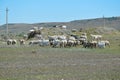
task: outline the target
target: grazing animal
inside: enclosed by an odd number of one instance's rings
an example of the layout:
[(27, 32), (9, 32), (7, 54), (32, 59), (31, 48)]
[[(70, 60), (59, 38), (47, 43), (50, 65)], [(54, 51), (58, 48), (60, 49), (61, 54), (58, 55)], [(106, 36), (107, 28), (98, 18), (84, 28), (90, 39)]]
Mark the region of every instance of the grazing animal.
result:
[(41, 30), (36, 28), (33, 29), (32, 28), (28, 34), (27, 40), (31, 38), (33, 38), (37, 35), (41, 35)]
[(74, 40), (76, 40), (75, 37), (71, 36), (67, 39), (70, 40), (76, 41)]
[(53, 36), (48, 36), (49, 42), (50, 42), (50, 46), (53, 46), (54, 41), (58, 39), (59, 38), (55, 35)]
[(51, 46), (54, 47), (58, 47), (63, 48), (61, 47), (66, 47), (67, 43), (67, 42), (66, 38), (65, 40), (53, 39), (55, 40), (50, 41)]
[(67, 40), (65, 35), (55, 35), (53, 36), (48, 36), (50, 43), (50, 45), (54, 47), (58, 47), (59, 44), (59, 47), (65, 47), (67, 43)]
[(98, 42), (94, 40), (94, 41), (89, 42), (91, 43), (93, 48), (96, 48), (98, 43)]
[(69, 38), (68, 36), (67, 42), (67, 46), (70, 47), (75, 46), (76, 40), (74, 36), (70, 36)]
[(87, 33), (82, 33), (80, 37), (86, 39), (87, 41)]
[(60, 40), (60, 47), (66, 47), (67, 45), (67, 40), (66, 39), (64, 40)]
[(24, 39), (20, 39), (19, 41), (20, 45), (24, 45), (25, 44), (25, 40)]
[(92, 38), (92, 40), (101, 40), (102, 39), (102, 35), (96, 35), (90, 34), (90, 35)]
[(59, 35), (57, 36), (59, 40), (65, 40), (66, 38), (66, 36), (64, 35)]
[(58, 39), (58, 36), (54, 35), (55, 36), (48, 36), (49, 40), (52, 41)]
[(102, 40), (99, 42), (105, 43), (105, 46), (109, 46), (110, 48), (110, 42), (107, 40)]
[(40, 41), (39, 45), (42, 46), (49, 46), (50, 44), (49, 40), (46, 40), (44, 39)]
[(29, 42), (29, 45), (34, 45), (45, 46), (49, 46), (50, 44), (49, 40), (42, 39), (40, 40), (33, 40)]
[(91, 44), (89, 41), (84, 41), (83, 43), (83, 47), (86, 48), (91, 48), (92, 45)]
[(42, 40), (33, 40), (29, 42), (29, 45), (39, 45), (41, 41)]
[(69, 40), (71, 39), (67, 40), (67, 46), (70, 47), (75, 46), (75, 40)]
[(15, 39), (8, 39), (7, 41), (7, 45), (15, 45), (17, 42), (17, 40)]
[(84, 41), (83, 46), (85, 48), (96, 48), (97, 46), (97, 42), (95, 41), (89, 42), (91, 41)]
[(7, 45), (11, 45), (12, 43), (12, 39), (8, 39), (7, 41)]
[(52, 41), (52, 47), (57, 48), (55, 47), (60, 47), (60, 40), (56, 39)]
[(53, 36), (48, 36), (49, 40), (56, 40), (54, 39), (65, 40), (66, 38), (66, 36), (64, 35), (55, 35)]
[(80, 37), (79, 39), (81, 46), (86, 40), (86, 38), (82, 37)]
[(105, 48), (105, 42), (103, 42), (99, 41), (98, 43), (98, 47), (101, 48)]
[(77, 35), (72, 35), (74, 34), (70, 35), (71, 36), (75, 38), (75, 39), (79, 39), (79, 36)]

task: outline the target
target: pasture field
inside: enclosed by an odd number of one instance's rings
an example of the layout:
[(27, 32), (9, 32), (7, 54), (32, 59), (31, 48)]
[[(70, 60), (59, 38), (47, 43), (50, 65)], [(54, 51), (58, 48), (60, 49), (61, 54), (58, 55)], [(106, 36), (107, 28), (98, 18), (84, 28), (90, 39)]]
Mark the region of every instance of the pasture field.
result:
[(114, 46), (109, 48), (107, 47), (104, 49), (87, 49), (79, 47), (67, 48), (60, 48), (42, 47), (36, 46), (26, 47), (22, 46), (24, 47), (8, 47), (0, 48), (0, 80), (120, 80), (120, 46)]
[(111, 46), (104, 49), (100, 49), (98, 48), (94, 49), (82, 48), (81, 46), (68, 48), (54, 48), (50, 47), (30, 46), (20, 46), (19, 44), (17, 45), (11, 46), (7, 46), (5, 42), (0, 42), (0, 80), (120, 80), (120, 33), (111, 33), (114, 35), (108, 34), (103, 35), (105, 39), (110, 40)]

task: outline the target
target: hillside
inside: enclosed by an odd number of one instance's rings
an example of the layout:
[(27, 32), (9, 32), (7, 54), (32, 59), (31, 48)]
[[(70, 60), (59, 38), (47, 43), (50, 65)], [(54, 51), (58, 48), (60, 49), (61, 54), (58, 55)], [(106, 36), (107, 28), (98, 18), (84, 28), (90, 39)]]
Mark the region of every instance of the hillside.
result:
[[(8, 24), (9, 28), (9, 32), (17, 34), (17, 33), (21, 33), (22, 32), (27, 33), (28, 31), (29, 30), (33, 27), (35, 26), (40, 27), (52, 27), (56, 25), (66, 25), (67, 27), (67, 29), (78, 29), (78, 30), (82, 28), (93, 28), (104, 27), (104, 26), (108, 28), (113, 28), (117, 30), (120, 30), (120, 17), (110, 17), (106, 18), (102, 18), (90, 19), (80, 20), (76, 20), (68, 22), (55, 22), (41, 23), (28, 24), (22, 23), (12, 23)], [(0, 28), (0, 33), (5, 33), (6, 25), (1, 25)]]

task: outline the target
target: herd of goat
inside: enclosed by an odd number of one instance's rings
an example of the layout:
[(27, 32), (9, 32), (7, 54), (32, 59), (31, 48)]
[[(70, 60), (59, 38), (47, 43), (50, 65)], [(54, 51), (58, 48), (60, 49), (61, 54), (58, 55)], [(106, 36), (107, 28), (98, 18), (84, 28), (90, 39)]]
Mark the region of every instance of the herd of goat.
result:
[[(91, 40), (91, 41), (88, 40), (87, 35), (86, 33), (82, 33), (81, 36), (77, 37), (79, 36), (72, 35), (68, 36), (64, 35), (60, 35), (48, 36), (48, 37), (47, 39), (43, 38), (41, 34), (41, 30), (37, 30), (36, 28), (31, 30), (30, 31), (30, 32), (27, 37), (27, 39), (19, 39), (21, 40), (9, 39), (7, 41), (7, 45), (15, 45), (19, 40), (20, 45), (23, 45), (28, 44), (26, 43), (27, 41), (29, 45), (32, 45), (30, 46), (34, 45), (45, 46), (58, 47), (62, 48), (67, 47), (73, 47), (81, 45), (85, 48), (97, 48), (97, 47), (101, 48), (105, 48), (107, 46), (111, 47), (110, 46), (110, 42), (107, 40), (102, 40), (102, 35), (96, 35), (90, 34)], [(34, 36), (40, 37), (34, 40), (28, 40), (31, 38), (36, 37)]]
[[(82, 33), (80, 36), (72, 35), (67, 36), (69, 35), (60, 35), (48, 36), (48, 38), (46, 39), (42, 36), (41, 31), (43, 28), (38, 29), (37, 27), (33, 27), (35, 28), (31, 29), (26, 38), (28, 39), (19, 39), (21, 40), (12, 39), (8, 39), (7, 41), (7, 45), (13, 45), (17, 44), (18, 40), (20, 44), (21, 45), (25, 45), (26, 43), (26, 41), (29, 45), (33, 46), (31, 45), (47, 46), (56, 47), (62, 47), (60, 48), (65, 47), (73, 47), (81, 45), (85, 48), (97, 48), (97, 47), (101, 48), (105, 48), (107, 46), (111, 47), (110, 46), (110, 42), (107, 40), (102, 40), (103, 35), (102, 37), (102, 35), (98, 35), (90, 34), (91, 39), (89, 42), (87, 35), (87, 33)], [(38, 37), (37, 39), (33, 40), (30, 39), (36, 37), (34, 36)]]

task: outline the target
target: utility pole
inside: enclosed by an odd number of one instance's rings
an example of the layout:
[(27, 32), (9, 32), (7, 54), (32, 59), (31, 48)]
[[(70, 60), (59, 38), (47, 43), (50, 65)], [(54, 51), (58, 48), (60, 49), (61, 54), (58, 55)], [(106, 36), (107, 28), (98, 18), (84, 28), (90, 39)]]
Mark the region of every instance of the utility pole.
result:
[(6, 34), (8, 40), (8, 8), (6, 8)]
[(103, 14), (103, 26), (105, 29), (105, 18)]

